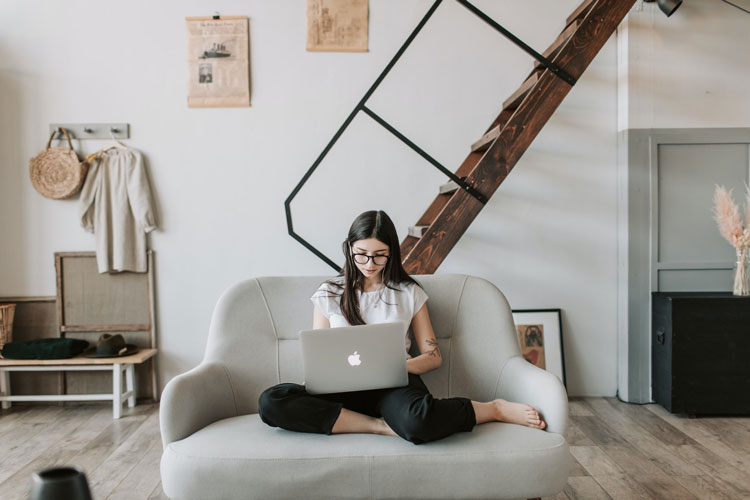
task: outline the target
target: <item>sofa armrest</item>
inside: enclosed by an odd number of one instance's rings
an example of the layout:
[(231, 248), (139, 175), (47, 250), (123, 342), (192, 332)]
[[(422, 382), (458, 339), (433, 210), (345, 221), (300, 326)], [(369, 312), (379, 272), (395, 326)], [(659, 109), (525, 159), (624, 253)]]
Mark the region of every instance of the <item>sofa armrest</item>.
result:
[(513, 356), (507, 360), (499, 379), (495, 398), (501, 398), (511, 401), (525, 403), (535, 407), (547, 424), (546, 431), (565, 435), (568, 421), (568, 405), (567, 394), (564, 386), (556, 376), (529, 363), (521, 356)]
[(225, 367), (218, 363), (208, 363), (204, 362), (191, 370), (175, 377), (164, 388), (160, 404), (160, 425), (162, 441), (165, 448), (170, 443), (184, 438), (212, 423), (238, 414), (232, 385)]

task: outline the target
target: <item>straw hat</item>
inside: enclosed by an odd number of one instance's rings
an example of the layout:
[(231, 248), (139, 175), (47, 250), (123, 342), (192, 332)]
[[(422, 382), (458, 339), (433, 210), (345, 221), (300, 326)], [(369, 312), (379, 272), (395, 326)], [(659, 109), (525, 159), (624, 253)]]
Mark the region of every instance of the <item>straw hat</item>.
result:
[[(55, 199), (64, 199), (76, 194), (82, 187), (88, 168), (88, 163), (80, 161), (72, 145), (71, 139), (66, 129), (60, 128), (52, 133), (45, 149), (30, 160), (30, 178), (35, 189), (45, 197)], [(54, 135), (62, 130), (68, 142), (68, 148), (62, 147), (50, 147)]]

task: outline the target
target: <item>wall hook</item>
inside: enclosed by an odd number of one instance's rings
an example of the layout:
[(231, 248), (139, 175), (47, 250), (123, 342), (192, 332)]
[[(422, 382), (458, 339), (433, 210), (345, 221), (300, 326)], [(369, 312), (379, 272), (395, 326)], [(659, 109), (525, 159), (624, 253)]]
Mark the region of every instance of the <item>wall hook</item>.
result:
[(119, 140), (129, 138), (129, 123), (111, 123), (71, 123), (67, 124), (61, 123), (54, 123), (49, 125), (49, 134), (56, 130), (61, 138), (62, 136), (61, 128), (64, 128), (75, 138), (79, 140), (102, 139), (110, 139), (112, 133)]

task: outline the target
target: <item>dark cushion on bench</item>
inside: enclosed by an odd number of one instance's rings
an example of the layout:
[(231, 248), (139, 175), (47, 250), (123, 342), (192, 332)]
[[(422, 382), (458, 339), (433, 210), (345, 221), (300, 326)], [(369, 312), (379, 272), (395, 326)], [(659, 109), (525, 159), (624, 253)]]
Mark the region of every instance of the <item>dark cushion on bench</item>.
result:
[(45, 338), (27, 341), (15, 341), (7, 343), (3, 346), (1, 353), (4, 358), (13, 359), (62, 359), (71, 358), (81, 353), (90, 344), (86, 340), (67, 338)]

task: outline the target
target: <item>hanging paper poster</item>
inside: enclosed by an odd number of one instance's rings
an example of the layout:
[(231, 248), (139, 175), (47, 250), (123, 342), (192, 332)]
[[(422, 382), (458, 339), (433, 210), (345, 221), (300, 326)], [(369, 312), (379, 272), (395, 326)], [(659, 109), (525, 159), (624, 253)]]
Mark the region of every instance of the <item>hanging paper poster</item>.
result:
[(218, 19), (211, 17), (186, 17), (187, 45), (187, 65), (188, 75), (187, 94), (189, 107), (229, 107), (250, 106), (248, 17), (240, 16), (222, 16)]
[(307, 51), (368, 52), (368, 0), (307, 0)]

